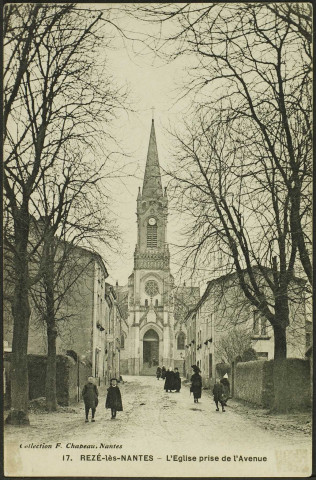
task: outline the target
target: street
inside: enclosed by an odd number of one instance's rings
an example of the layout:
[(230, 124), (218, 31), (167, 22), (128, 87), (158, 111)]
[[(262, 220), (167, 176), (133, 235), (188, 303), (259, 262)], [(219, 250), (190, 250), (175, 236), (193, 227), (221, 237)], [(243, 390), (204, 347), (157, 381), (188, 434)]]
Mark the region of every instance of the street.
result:
[[(85, 462), (85, 455), (99, 452), (100, 443), (104, 444), (102, 454), (131, 454), (154, 455), (154, 460), (163, 462), (162, 475), (183, 474), (188, 471), (193, 474), (198, 466), (199, 475), (206, 476), (210, 471), (210, 456), (219, 455), (221, 459), (225, 455), (241, 455), (259, 457), (267, 456), (267, 464), (260, 463), (259, 475), (270, 473), (277, 467), (286, 474), (287, 468), (299, 472), (308, 467), (310, 443), (310, 435), (303, 432), (278, 429), (274, 431), (258, 425), (253, 416), (249, 418), (244, 412), (239, 413), (236, 402), (231, 401), (225, 412), (216, 412), (214, 403), (209, 393), (204, 390), (199, 403), (195, 404), (187, 386), (183, 386), (180, 393), (165, 393), (162, 380), (158, 380), (154, 377), (142, 377), (126, 376), (124, 384), (120, 384), (124, 411), (118, 412), (116, 420), (110, 420), (110, 411), (105, 409), (105, 388), (100, 388), (100, 397), (95, 423), (85, 423), (83, 403), (70, 407), (61, 408), (57, 413), (30, 413), (31, 427), (5, 426), (6, 451), (11, 453), (18, 443), (20, 452), (33, 458), (31, 473), (36, 473), (36, 466), (41, 464), (37, 459), (58, 453), (68, 454), (75, 462), (80, 459), (80, 470), (98, 474), (100, 465), (89, 460)], [(232, 475), (239, 473), (251, 473), (254, 463), (245, 464), (238, 459), (238, 463), (225, 465), (225, 474), (222, 463), (211, 465), (217, 475), (227, 475), (227, 467)], [(114, 468), (110, 475), (115, 475), (117, 471), (126, 474), (126, 469), (131, 469), (139, 475), (145, 476), (141, 461), (131, 467), (124, 463), (107, 462), (107, 466)], [(198, 465), (193, 465), (188, 456), (206, 456)], [(62, 471), (66, 472), (65, 468), (78, 468), (78, 464), (68, 464), (62, 463)], [(156, 463), (147, 462), (146, 473)], [(44, 445), (53, 445), (53, 451), (46, 450)], [(58, 462), (54, 462), (54, 468), (58, 468)], [(88, 449), (83, 445), (94, 445)], [(294, 460), (296, 453), (300, 461)], [(32, 448), (32, 444), (42, 446)], [(121, 449), (117, 449), (116, 445), (122, 445)], [(56, 449), (56, 443), (61, 444)], [(287, 460), (284, 464), (282, 458)]]

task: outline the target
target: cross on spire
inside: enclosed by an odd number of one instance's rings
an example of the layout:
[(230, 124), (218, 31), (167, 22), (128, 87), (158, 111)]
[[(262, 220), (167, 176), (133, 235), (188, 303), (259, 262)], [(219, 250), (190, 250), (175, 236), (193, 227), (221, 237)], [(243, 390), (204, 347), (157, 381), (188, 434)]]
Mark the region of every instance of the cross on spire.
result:
[(151, 107), (152, 113), (152, 120), (154, 120), (154, 115), (155, 107), (153, 106)]

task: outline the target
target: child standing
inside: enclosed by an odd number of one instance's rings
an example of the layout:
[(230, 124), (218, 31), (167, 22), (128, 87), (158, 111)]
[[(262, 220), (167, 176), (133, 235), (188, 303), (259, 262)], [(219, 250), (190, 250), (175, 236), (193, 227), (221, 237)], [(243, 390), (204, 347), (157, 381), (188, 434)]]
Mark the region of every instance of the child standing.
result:
[(106, 403), (105, 405), (106, 409), (110, 408), (111, 410), (111, 419), (115, 419), (116, 417), (116, 412), (119, 411), (123, 411), (121, 396), (120, 390), (119, 389), (117, 385), (117, 380), (116, 378), (112, 378), (110, 382), (110, 386), (107, 390), (107, 394)]
[(223, 399), (223, 386), (218, 379), (214, 385), (213, 390), (214, 401), (216, 405), (216, 411), (219, 411), (218, 403), (220, 403), (222, 407), (222, 411), (225, 412), (225, 411), (224, 407), (225, 403)]

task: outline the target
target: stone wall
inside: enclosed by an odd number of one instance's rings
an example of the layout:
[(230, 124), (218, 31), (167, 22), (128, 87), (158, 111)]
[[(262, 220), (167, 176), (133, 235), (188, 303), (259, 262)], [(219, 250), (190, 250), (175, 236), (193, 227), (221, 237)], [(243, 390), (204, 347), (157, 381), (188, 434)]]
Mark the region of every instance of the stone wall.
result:
[[(73, 402), (76, 402), (78, 397), (78, 366), (75, 360), (69, 356), (57, 355), (57, 370), (56, 374), (57, 392), (57, 400), (59, 405), (66, 406)], [(45, 397), (46, 367), (47, 361), (46, 356), (40, 355), (30, 355), (28, 357), (29, 394), (29, 400), (41, 397)], [(91, 374), (91, 367), (80, 362), (79, 365), (79, 392), (81, 400), (81, 392), (84, 385), (87, 381), (87, 377)], [(6, 384), (5, 404), (6, 408), (10, 408), (10, 378), (6, 372)], [(5, 353), (6, 371), (10, 371), (11, 353)]]
[(298, 409), (307, 408), (311, 407), (311, 395), (310, 364), (308, 360), (289, 358), (284, 360), (280, 360), (240, 362), (234, 366), (233, 376), (234, 382), (234, 397), (243, 400), (247, 401), (266, 408), (270, 408), (279, 412), (285, 412)]
[(284, 412), (302, 408), (311, 407), (311, 389), (310, 366), (309, 360), (293, 358), (289, 358), (285, 360), (274, 362), (274, 409)]
[(259, 361), (240, 362), (236, 364), (234, 368), (234, 397), (240, 399), (265, 407), (270, 407), (273, 400), (273, 361)]

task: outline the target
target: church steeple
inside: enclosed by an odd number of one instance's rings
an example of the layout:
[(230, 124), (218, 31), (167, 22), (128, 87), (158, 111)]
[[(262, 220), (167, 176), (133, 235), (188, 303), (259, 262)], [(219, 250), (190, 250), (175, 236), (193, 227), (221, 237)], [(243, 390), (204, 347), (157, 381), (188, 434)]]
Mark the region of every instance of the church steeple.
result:
[(162, 187), (160, 170), (158, 154), (155, 131), (154, 123), (154, 119), (152, 119), (152, 122), (150, 135), (148, 151), (143, 185), (142, 196), (144, 198), (156, 198), (163, 197), (163, 191)]
[(135, 270), (143, 269), (154, 270), (169, 270), (169, 251), (166, 239), (167, 234), (168, 201), (166, 193), (163, 190), (162, 186), (158, 154), (155, 131), (154, 120), (152, 120), (148, 151), (147, 157), (142, 191), (139, 190), (137, 198), (137, 217), (138, 229), (137, 242), (135, 250)]

